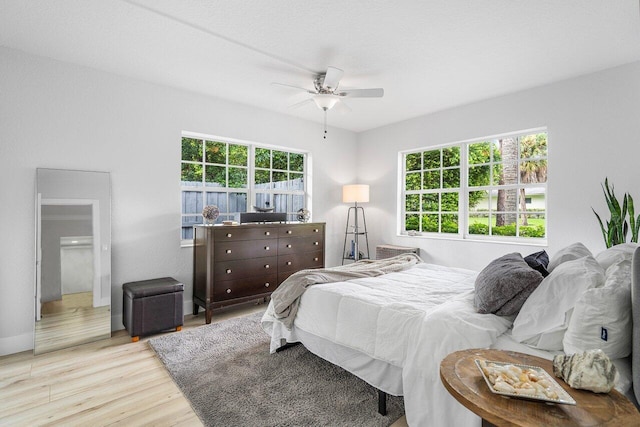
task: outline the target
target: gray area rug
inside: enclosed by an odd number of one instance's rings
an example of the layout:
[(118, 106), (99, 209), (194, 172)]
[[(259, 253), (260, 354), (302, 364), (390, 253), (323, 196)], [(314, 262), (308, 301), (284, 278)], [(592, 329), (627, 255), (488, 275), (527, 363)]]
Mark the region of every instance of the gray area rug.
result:
[(269, 354), (269, 337), (260, 326), (261, 312), (176, 333), (167, 334), (148, 341), (204, 424), (212, 426), (388, 426), (405, 414), (401, 397), (388, 396), (386, 417), (377, 413), (377, 390), (348, 372), (312, 354), (300, 344), (275, 354)]

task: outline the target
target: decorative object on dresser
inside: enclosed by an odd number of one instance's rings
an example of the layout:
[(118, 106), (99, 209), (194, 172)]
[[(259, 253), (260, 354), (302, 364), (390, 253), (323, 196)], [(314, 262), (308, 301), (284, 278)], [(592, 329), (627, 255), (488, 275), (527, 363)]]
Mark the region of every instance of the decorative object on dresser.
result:
[(133, 343), (138, 341), (140, 336), (175, 328), (177, 332), (182, 329), (183, 321), (183, 293), (184, 285), (171, 277), (153, 279), (127, 283), (123, 284), (123, 323), (132, 338)]
[(214, 205), (208, 205), (204, 207), (202, 214), (206, 224), (211, 225), (213, 225), (216, 221), (220, 214), (220, 211), (218, 207)]
[(274, 212), (261, 212), (246, 212), (240, 213), (240, 223), (258, 223), (281, 222), (286, 222), (286, 213)]
[(410, 247), (391, 245), (377, 245), (376, 248), (376, 260), (384, 259), (407, 253), (413, 253), (419, 256), (419, 248), (415, 247)]
[(311, 215), (310, 211), (304, 208), (302, 208), (297, 211), (297, 220), (301, 222), (305, 223), (309, 221)]
[(199, 306), (206, 310), (206, 323), (210, 323), (213, 309), (229, 305), (267, 297), (290, 275), (299, 270), (324, 267), (324, 255), (325, 223), (294, 224), (276, 223), (257, 224), (253, 223), (234, 226), (196, 226), (194, 236), (194, 315), (198, 314)]
[[(354, 203), (354, 206), (350, 207), (348, 211), (343, 249), (343, 254), (342, 265), (346, 259), (356, 261), (362, 259), (367, 259), (370, 257), (366, 221), (363, 208), (357, 204), (369, 202), (369, 185), (353, 184), (355, 185), (343, 185), (343, 195), (342, 199), (343, 203)], [(364, 237), (366, 244), (366, 253), (360, 251), (360, 236)], [(359, 216), (363, 217), (360, 225), (359, 223)], [(348, 242), (348, 236), (352, 236), (352, 240)], [(351, 227), (354, 231), (348, 231)], [(351, 223), (352, 217), (353, 213), (353, 223)]]

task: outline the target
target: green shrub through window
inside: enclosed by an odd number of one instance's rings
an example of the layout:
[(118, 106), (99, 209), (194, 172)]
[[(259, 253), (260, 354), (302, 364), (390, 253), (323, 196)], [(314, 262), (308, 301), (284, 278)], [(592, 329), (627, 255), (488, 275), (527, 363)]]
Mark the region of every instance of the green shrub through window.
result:
[(403, 168), (401, 229), (403, 233), (434, 233), (466, 237), (483, 236), (501, 236), (498, 238), (546, 238), (547, 186), (547, 133), (543, 130), (533, 132), (519, 133), (436, 148), (428, 148), (401, 153)]
[(217, 223), (227, 220), (239, 220), (239, 213), (254, 210), (253, 206), (268, 208), (276, 212), (286, 212), (288, 220), (296, 220), (298, 210), (306, 206), (307, 196), (305, 181), (307, 154), (303, 153), (256, 146), (252, 144), (225, 140), (220, 138), (202, 138), (184, 134), (181, 143), (181, 207), (182, 227), (181, 237), (183, 241), (193, 239), (193, 225), (203, 224), (202, 211), (205, 205), (217, 205), (220, 211)]

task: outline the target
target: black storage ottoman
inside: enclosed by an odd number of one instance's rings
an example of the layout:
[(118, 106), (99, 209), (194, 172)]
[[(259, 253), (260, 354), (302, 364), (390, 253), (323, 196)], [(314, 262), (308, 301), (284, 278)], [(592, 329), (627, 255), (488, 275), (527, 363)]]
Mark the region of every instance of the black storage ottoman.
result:
[(171, 277), (153, 279), (127, 283), (123, 284), (123, 324), (132, 337), (132, 341), (138, 341), (140, 336), (175, 328), (177, 332), (182, 329), (183, 321), (183, 295), (184, 285)]

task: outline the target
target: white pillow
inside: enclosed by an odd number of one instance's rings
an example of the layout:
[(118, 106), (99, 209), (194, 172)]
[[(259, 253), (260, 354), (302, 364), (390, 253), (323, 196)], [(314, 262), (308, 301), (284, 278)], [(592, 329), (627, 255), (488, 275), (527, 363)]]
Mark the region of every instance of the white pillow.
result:
[(612, 265), (618, 262), (626, 259), (631, 260), (634, 252), (638, 245), (637, 243), (625, 243), (616, 245), (606, 249), (599, 253), (595, 258), (602, 266), (606, 270)]
[(560, 250), (553, 256), (550, 259), (547, 269), (548, 272), (552, 272), (557, 266), (565, 262), (581, 258), (587, 256), (593, 256), (589, 249), (581, 243), (577, 242), (566, 247)]
[(586, 256), (581, 258), (561, 263), (550, 275), (545, 278), (529, 297), (522, 307), (513, 324), (512, 336), (517, 341), (522, 342), (537, 348), (548, 350), (563, 350), (562, 340), (569, 323), (573, 308), (576, 302), (585, 290), (602, 286), (604, 282), (604, 270), (592, 256)]
[(588, 289), (582, 295), (576, 304), (565, 335), (563, 341), (564, 353), (569, 354), (579, 353), (593, 349), (601, 349), (612, 359), (624, 358), (630, 355), (632, 346), (631, 289), (631, 260), (622, 260), (607, 269), (604, 287)]

